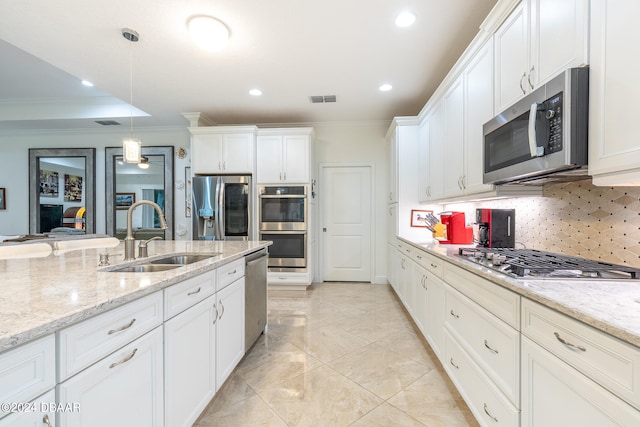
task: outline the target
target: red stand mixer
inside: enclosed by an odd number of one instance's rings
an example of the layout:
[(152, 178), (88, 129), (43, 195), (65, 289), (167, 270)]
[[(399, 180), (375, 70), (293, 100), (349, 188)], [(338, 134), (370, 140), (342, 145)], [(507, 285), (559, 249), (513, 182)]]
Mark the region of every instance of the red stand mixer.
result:
[(441, 244), (469, 244), (473, 243), (473, 227), (466, 227), (465, 212), (452, 212), (443, 212), (439, 214), (440, 216), (441, 222), (445, 227), (445, 239), (438, 242)]

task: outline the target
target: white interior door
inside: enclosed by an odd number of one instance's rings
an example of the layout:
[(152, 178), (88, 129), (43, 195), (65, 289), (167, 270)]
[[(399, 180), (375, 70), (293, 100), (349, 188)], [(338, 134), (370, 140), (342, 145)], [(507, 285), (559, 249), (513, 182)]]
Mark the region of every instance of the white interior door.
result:
[(371, 228), (372, 222), (371, 167), (367, 166), (328, 166), (322, 168), (322, 220), (321, 235), (322, 241), (323, 277), (324, 281), (352, 281), (369, 282), (371, 278)]

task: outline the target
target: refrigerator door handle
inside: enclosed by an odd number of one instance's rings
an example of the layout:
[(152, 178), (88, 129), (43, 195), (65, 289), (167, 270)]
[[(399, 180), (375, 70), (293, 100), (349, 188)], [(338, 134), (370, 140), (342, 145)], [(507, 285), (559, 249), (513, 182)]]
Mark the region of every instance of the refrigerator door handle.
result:
[(218, 202), (218, 214), (217, 218), (218, 234), (218, 240), (226, 240), (225, 231), (225, 185), (224, 178), (220, 177), (219, 179)]

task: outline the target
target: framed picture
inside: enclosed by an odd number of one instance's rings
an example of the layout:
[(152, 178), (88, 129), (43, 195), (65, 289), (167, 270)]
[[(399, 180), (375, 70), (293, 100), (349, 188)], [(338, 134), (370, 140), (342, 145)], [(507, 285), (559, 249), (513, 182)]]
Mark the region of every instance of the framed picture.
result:
[(82, 185), (83, 177), (66, 174), (64, 176), (64, 202), (82, 202)]
[(54, 171), (44, 170), (40, 170), (40, 197), (46, 197), (57, 198), (59, 193), (58, 187), (59, 185), (59, 177), (58, 172)]
[(431, 214), (434, 212), (431, 210), (411, 210), (411, 227), (424, 227), (428, 224), (426, 221), (426, 216), (427, 214)]
[(116, 209), (120, 210), (123, 209), (127, 209), (132, 206), (135, 202), (135, 193), (116, 193), (115, 198), (115, 203)]
[(6, 210), (6, 188), (0, 188), (0, 210)]

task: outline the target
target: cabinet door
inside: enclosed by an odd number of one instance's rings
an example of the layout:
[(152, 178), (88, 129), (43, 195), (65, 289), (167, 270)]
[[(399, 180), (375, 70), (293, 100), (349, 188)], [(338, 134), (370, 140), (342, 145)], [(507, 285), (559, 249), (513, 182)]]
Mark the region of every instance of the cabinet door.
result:
[(223, 137), (223, 169), (225, 173), (253, 173), (254, 165), (254, 153), (253, 134), (225, 134)]
[(309, 138), (306, 136), (291, 136), (285, 135), (283, 138), (283, 180), (287, 182), (304, 183), (309, 182)]
[(464, 74), (465, 83), (464, 118), (465, 133), (464, 138), (465, 175), (464, 184), (466, 194), (473, 194), (493, 190), (493, 185), (483, 184), (484, 159), (483, 146), (483, 125), (493, 117), (493, 51), (491, 42), (487, 42), (476, 55), (472, 61), (466, 68)]
[[(428, 200), (435, 200), (442, 199), (444, 194), (444, 165), (445, 157), (444, 122), (444, 103), (441, 99), (437, 104), (430, 116), (429, 161), (429, 195)], [(452, 153), (453, 156), (457, 158), (461, 153)]]
[(71, 378), (58, 386), (58, 397), (61, 404), (79, 404), (80, 412), (62, 412), (58, 413), (60, 425), (67, 427), (160, 426), (164, 426), (163, 395), (163, 339), (162, 328), (158, 327)]
[(211, 135), (192, 135), (192, 173), (197, 174), (219, 173), (223, 171), (222, 134), (213, 134)]
[(464, 163), (463, 132), (463, 106), (464, 98), (462, 77), (458, 77), (448, 90), (444, 97), (444, 140), (446, 144), (445, 166), (444, 171), (444, 197), (450, 197), (459, 195), (463, 193), (463, 182), (464, 174), (463, 167)]
[(622, 1), (602, 0), (591, 0), (591, 43), (589, 141), (589, 174), (594, 175), (593, 182), (597, 185), (617, 185), (640, 182), (640, 146), (636, 138), (640, 131), (640, 102), (640, 87), (637, 83), (637, 70), (640, 66), (640, 56), (634, 54), (640, 41), (640, 26), (637, 21), (640, 11), (640, 2), (631, 0)]
[(398, 202), (398, 152), (397, 129), (394, 129), (390, 137), (388, 142), (389, 158), (389, 186), (388, 203), (394, 203)]
[(282, 136), (259, 136), (257, 139), (257, 179), (258, 183), (279, 183), (282, 179)]
[(191, 426), (214, 395), (216, 390), (215, 373), (216, 330), (215, 323), (217, 314), (215, 304), (215, 294), (170, 320), (166, 322), (164, 327), (165, 343), (165, 417), (167, 426)]
[(437, 356), (442, 360), (444, 356), (444, 327), (446, 315), (445, 308), (445, 283), (440, 279), (431, 273), (427, 273), (427, 288), (426, 329), (427, 339)]
[(429, 179), (429, 166), (430, 122), (428, 115), (427, 118), (420, 124), (419, 129), (418, 152), (418, 200), (421, 202), (425, 202), (429, 200), (429, 188), (430, 184)]
[(413, 317), (415, 322), (422, 334), (426, 337), (426, 326), (429, 320), (427, 314), (427, 294), (428, 278), (426, 269), (415, 263), (414, 268), (414, 281), (416, 288), (414, 298), (414, 307), (413, 311), (414, 315)]
[[(527, 71), (529, 53), (528, 48), (528, 29), (527, 2), (523, 0), (496, 32), (494, 36), (495, 58), (495, 114), (500, 113), (528, 92)], [(559, 23), (555, 25), (563, 25)]]
[(245, 304), (244, 290), (245, 284), (244, 276), (217, 293), (217, 304), (218, 316), (216, 324), (216, 338), (217, 342), (216, 349), (216, 389), (219, 389), (241, 359), (244, 355), (244, 324), (245, 316), (244, 312)]
[(388, 205), (387, 226), (388, 230), (387, 237), (387, 242), (395, 242), (396, 237), (398, 234), (398, 203), (393, 203)]
[(530, 7), (529, 11), (531, 24), (530, 35), (530, 44), (531, 54), (527, 80), (536, 88), (568, 68), (582, 66), (588, 63), (589, 0), (530, 0)]
[(640, 413), (615, 396), (527, 338), (522, 336), (522, 384), (521, 419), (523, 427), (535, 427), (596, 426), (600, 427), (615, 426), (640, 426)]

